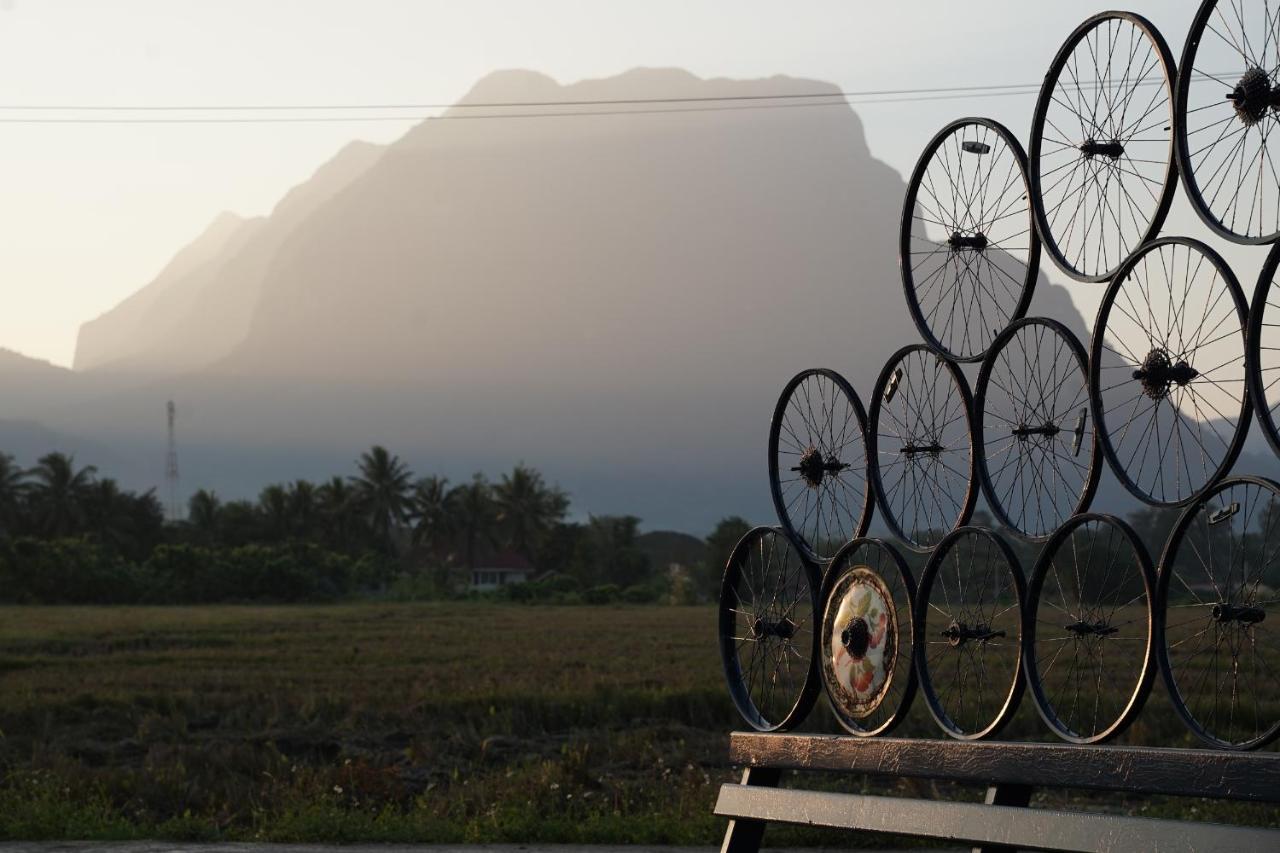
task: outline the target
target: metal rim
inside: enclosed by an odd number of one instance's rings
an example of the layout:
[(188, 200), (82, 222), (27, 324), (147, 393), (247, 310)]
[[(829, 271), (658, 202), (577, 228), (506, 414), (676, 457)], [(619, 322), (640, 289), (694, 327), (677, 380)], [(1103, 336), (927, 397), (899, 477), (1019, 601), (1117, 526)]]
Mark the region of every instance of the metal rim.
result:
[[(1274, 10), (1256, 8), (1257, 3), (1232, 5), (1233, 15), (1223, 15), (1215, 0), (1204, 0), (1196, 12), (1181, 54), (1175, 99), (1176, 147), (1179, 168), (1189, 202), (1203, 223), (1217, 235), (1238, 244), (1257, 245), (1273, 242), (1280, 234), (1280, 179), (1276, 178), (1274, 159), (1280, 159), (1280, 146), (1273, 152), (1268, 143), (1280, 119), (1270, 98), (1280, 77), (1280, 55), (1270, 62), (1253, 55), (1250, 41), (1238, 38), (1246, 29), (1245, 18), (1263, 12), (1263, 27)], [(1201, 44), (1207, 28), (1220, 40), (1234, 68), (1239, 61), (1246, 68), (1227, 73), (1225, 68), (1197, 68)], [(1259, 177), (1254, 187), (1243, 227), (1238, 221), (1241, 183), (1253, 177), (1255, 160)], [(1265, 227), (1262, 212), (1274, 207), (1278, 211), (1273, 227)], [(1232, 185), (1237, 191), (1224, 201), (1221, 216), (1213, 210)], [(1227, 146), (1221, 163), (1211, 157), (1219, 145)], [(1280, 38), (1280, 20), (1271, 23), (1273, 37)], [(1250, 69), (1265, 72), (1265, 78), (1250, 77)], [(1256, 147), (1249, 143), (1256, 128), (1260, 128)], [(1216, 10), (1219, 14), (1215, 27), (1207, 27)], [(1255, 150), (1248, 158), (1249, 168), (1245, 168), (1245, 152)], [(1239, 169), (1231, 168), (1239, 151)], [(1253, 227), (1255, 205), (1258, 213), (1258, 225)], [(1202, 57), (1212, 64), (1221, 57)], [(1191, 137), (1202, 132), (1206, 134), (1193, 142)], [(1254, 89), (1259, 81), (1268, 83), (1265, 87)], [(1192, 88), (1198, 92), (1193, 105)], [(1239, 24), (1239, 34), (1232, 31)]]
[(901, 555), (891, 544), (875, 538), (858, 538), (847, 543), (833, 559), (823, 584), (823, 630), (819, 638), (819, 654), (825, 658), (827, 651), (822, 640), (827, 634), (832, 596), (847, 568), (856, 564), (868, 565), (882, 577), (893, 593), (902, 593), (905, 604), (897, 609), (898, 631), (894, 679), (899, 680), (890, 689), (896, 693), (891, 703), (888, 696), (878, 709), (887, 712), (861, 719), (845, 714), (834, 696), (835, 689), (825, 665), (820, 668), (828, 704), (840, 725), (851, 734), (862, 738), (886, 734), (894, 729), (906, 715), (915, 696), (917, 681), (913, 657), (913, 612), (916, 591), (913, 577)]
[[(994, 343), (980, 370), (974, 397), (978, 470), (989, 507), (999, 522), (1011, 532), (1030, 541), (1045, 541), (1066, 519), (1087, 509), (1099, 482), (1098, 439), (1088, 412), (1088, 360), (1082, 344), (1066, 326), (1048, 318), (1028, 318), (1013, 323)], [(1023, 338), (1028, 329), (1040, 329), (1031, 358)], [(1023, 359), (1010, 359), (1004, 352), (1018, 341)], [(1075, 369), (1058, 367), (1062, 357), (1075, 359)], [(1066, 486), (1061, 505), (1053, 490), (1060, 485)], [(1028, 517), (1029, 499), (1036, 502), (1036, 516)], [(1057, 338), (1048, 354), (1044, 348), (1047, 337)], [(1040, 473), (1046, 457), (1054, 473)], [(1022, 373), (1023, 389), (1016, 389), (1017, 373)], [(1040, 355), (1047, 354), (1052, 363), (1042, 365)], [(992, 461), (1003, 455), (993, 474)], [(1072, 378), (1079, 371), (1078, 389)], [(1077, 460), (1086, 453), (1086, 466)], [(1049, 517), (1045, 518), (1047, 492)], [(1007, 372), (1000, 376), (1002, 363)]]
[(747, 532), (734, 547), (723, 576), (719, 600), (718, 629), (722, 666), (734, 705), (747, 723), (761, 732), (788, 730), (801, 722), (813, 707), (818, 687), (817, 658), (819, 576), (816, 567), (794, 546), (781, 528), (759, 526)]
[[(1068, 37), (1051, 64), (1035, 106), (1029, 150), (1029, 179), (1035, 223), (1048, 255), (1063, 272), (1078, 281), (1101, 282), (1111, 278), (1125, 258), (1140, 245), (1158, 234), (1168, 213), (1177, 179), (1174, 149), (1173, 116), (1175, 68), (1169, 47), (1160, 32), (1144, 17), (1129, 12), (1109, 11), (1089, 17)], [(1097, 80), (1116, 81), (1129, 88), (1118, 104), (1108, 103), (1105, 121), (1099, 121), (1102, 85), (1093, 85), (1075, 52), (1083, 43), (1093, 59), (1085, 58)], [(1069, 242), (1076, 229), (1060, 226), (1055, 236), (1061, 208), (1074, 203), (1069, 221), (1084, 228), (1079, 251), (1058, 241)], [(1108, 218), (1119, 236), (1113, 252), (1104, 238), (1095, 247), (1083, 245), (1096, 224), (1101, 238)], [(1156, 81), (1154, 95), (1140, 106), (1143, 111), (1136, 120), (1129, 115), (1138, 91), (1150, 77)], [(1062, 128), (1048, 115), (1055, 104), (1067, 110), (1077, 127)], [(1168, 119), (1151, 116), (1161, 91), (1168, 106)], [(1123, 41), (1127, 52), (1123, 69), (1112, 69), (1112, 59)], [(1073, 149), (1080, 153), (1062, 164), (1044, 161)], [(1132, 68), (1141, 44), (1148, 46), (1136, 73)], [(1045, 194), (1061, 189), (1063, 196), (1046, 203)], [(1100, 69), (1097, 62), (1106, 47), (1107, 63)], [(1091, 211), (1082, 210), (1090, 197), (1095, 200)], [(1126, 38), (1120, 34), (1127, 24), (1131, 31)], [(1110, 202), (1113, 183), (1116, 189), (1115, 203)], [(1158, 69), (1163, 81), (1150, 76)], [(1136, 150), (1141, 156), (1135, 159), (1128, 154)], [(1045, 152), (1046, 137), (1053, 150)], [(1120, 107), (1119, 124), (1113, 113)], [(1057, 94), (1060, 81), (1065, 90)]]
[[(919, 586), (913, 623), (916, 663), (920, 687), (933, 718), (948, 735), (959, 740), (978, 740), (993, 737), (1012, 719), (1025, 686), (1022, 662), (1022, 607), (1025, 600), (1025, 581), (1015, 554), (1001, 537), (987, 528), (972, 526), (957, 529), (940, 542), (926, 565)], [(979, 542), (988, 565), (986, 583), (947, 586), (946, 574), (976, 571)], [(970, 696), (976, 688), (980, 706), (973, 715), (964, 714), (964, 678), (971, 677)], [(1000, 675), (999, 685), (991, 688), (993, 703), (987, 703), (986, 681), (993, 672)], [(957, 548), (966, 539), (970, 540), (968, 560), (962, 563)], [(941, 674), (954, 660), (954, 674), (950, 679)], [(943, 684), (956, 696), (943, 696), (937, 688)], [(936, 668), (941, 673), (936, 685), (932, 674)], [(955, 552), (955, 560), (946, 559)]]
[[(1276, 590), (1263, 582), (1263, 577), (1280, 580), (1280, 572), (1265, 573), (1268, 566), (1274, 567), (1280, 547), (1280, 504), (1280, 483), (1252, 475), (1227, 478), (1182, 513), (1161, 556), (1155, 599), (1155, 639), (1160, 668), (1175, 709), (1193, 734), (1204, 742), (1220, 749), (1251, 750), (1265, 746), (1280, 736), (1280, 711), (1276, 707), (1274, 664), (1263, 659), (1270, 682), (1265, 698), (1272, 704), (1268, 715), (1257, 705), (1260, 688), (1253, 691), (1254, 728), (1249, 736), (1233, 737), (1237, 706), (1245, 715), (1251, 702), (1241, 700), (1240, 673), (1258, 678), (1258, 635), (1269, 641), (1270, 661), (1280, 657), (1280, 646), (1274, 626), (1260, 631), (1268, 616), (1274, 620), (1278, 602)], [(1262, 552), (1269, 555), (1254, 571), (1245, 572), (1252, 553), (1245, 536), (1260, 511), (1263, 525)], [(1197, 680), (1192, 672), (1180, 686), (1179, 675), (1197, 658), (1208, 667)], [(1223, 695), (1231, 698), (1225, 733), (1218, 713)], [(1251, 489), (1268, 497), (1268, 507), (1262, 510), (1247, 494)], [(1225, 568), (1213, 565), (1215, 556), (1228, 562)], [(1241, 657), (1245, 651), (1252, 660), (1242, 666)], [(1188, 553), (1179, 555), (1184, 541), (1189, 544)], [(1189, 649), (1172, 656), (1171, 651), (1190, 645)], [(1214, 684), (1208, 685), (1208, 673), (1214, 674)], [(1229, 662), (1220, 654), (1225, 644)], [(1204, 704), (1212, 700), (1212, 715)]]
[[(1072, 518), (1053, 533), (1037, 560), (1029, 580), (1023, 632), (1024, 665), (1036, 709), (1046, 724), (1063, 740), (1080, 744), (1102, 743), (1122, 733), (1139, 713), (1149, 694), (1154, 678), (1153, 605), (1155, 574), (1147, 550), (1130, 526), (1115, 516), (1087, 512)], [(1115, 543), (1128, 550), (1133, 560), (1120, 571), (1132, 570), (1137, 577), (1127, 581), (1111, 576), (1116, 563)], [(1088, 712), (1090, 682), (1093, 686), (1093, 722), (1089, 728), (1077, 724), (1076, 714), (1084, 686), (1084, 714)], [(1117, 651), (1111, 658), (1137, 664), (1137, 672), (1106, 670), (1106, 647)], [(1103, 693), (1132, 683), (1127, 697), (1102, 709)], [(1095, 562), (1095, 545), (1100, 527), (1108, 528), (1107, 541)], [(1047, 677), (1060, 662), (1067, 668), (1052, 688), (1046, 686)], [(1075, 534), (1086, 526), (1094, 526), (1086, 547), (1079, 546)], [(1131, 613), (1116, 615), (1121, 607), (1131, 608), (1142, 602), (1141, 622)], [(1057, 561), (1066, 544), (1070, 551), (1061, 555), (1072, 570), (1059, 574)], [(1043, 641), (1047, 663), (1041, 671), (1039, 641)], [(1041, 624), (1055, 636), (1042, 638), (1037, 630)], [(1070, 710), (1066, 712), (1064, 691), (1071, 694)], [(1115, 595), (1115, 601), (1102, 601), (1107, 594)], [(1072, 658), (1068, 665), (1065, 656), (1070, 646)], [(1055, 703), (1050, 693), (1056, 694), (1062, 701)], [(1064, 674), (1069, 684), (1060, 684)], [(1094, 574), (1095, 565), (1103, 575)]]
[[(946, 532), (967, 523), (973, 512), (978, 492), (971, 394), (960, 368), (926, 346), (916, 344), (901, 348), (889, 360), (875, 383), (869, 416), (868, 447), (872, 485), (886, 525), (911, 550), (924, 553)], [(913, 381), (909, 369), (915, 366), (921, 374)], [(901, 470), (886, 478), (886, 472), (899, 466)], [(958, 462), (954, 465), (944, 459), (943, 453)]]
[[(775, 407), (769, 433), (769, 471), (771, 495), (781, 526), (810, 559), (826, 563), (846, 541), (865, 534), (875, 507), (867, 471), (869, 458), (866, 437), (867, 416), (857, 393), (841, 375), (829, 369), (811, 369), (800, 372), (787, 383)], [(791, 516), (801, 513), (797, 524)]]
[[(1269, 252), (1260, 272), (1250, 304), (1248, 331), (1246, 337), (1248, 348), (1246, 364), (1249, 392), (1253, 402), (1255, 414), (1272, 449), (1280, 455), (1280, 429), (1277, 425), (1277, 413), (1280, 409), (1280, 392), (1268, 395), (1280, 376), (1280, 356), (1276, 357), (1274, 365), (1263, 366), (1263, 353), (1274, 351), (1280, 353), (1280, 335), (1273, 339), (1268, 337), (1270, 328), (1280, 328), (1280, 322), (1276, 322), (1274, 312), (1271, 320), (1267, 319), (1267, 307), (1280, 310), (1280, 301), (1273, 305), (1269, 302), (1275, 289), (1275, 277), (1280, 261), (1280, 244), (1276, 244)], [(1276, 397), (1274, 406), (1268, 397)], [(1276, 293), (1276, 298), (1280, 300), (1280, 293)]]
[[(1244, 295), (1231, 269), (1217, 253), (1201, 242), (1181, 237), (1166, 237), (1148, 243), (1125, 262), (1106, 292), (1099, 308), (1090, 349), (1090, 406), (1103, 453), (1116, 476), (1131, 494), (1148, 504), (1167, 507), (1188, 505), (1224, 476), (1240, 453), (1252, 412), (1245, 376), (1247, 311)], [(1117, 325), (1134, 324), (1140, 345), (1137, 350), (1109, 335), (1113, 307), (1126, 284), (1132, 279), (1132, 289), (1149, 300), (1145, 312), (1125, 291), (1127, 304), (1117, 307)], [(1202, 298), (1190, 299), (1193, 291), (1203, 289), (1191, 277), (1211, 269), (1210, 291)], [(1238, 413), (1227, 437), (1208, 415), (1230, 420), (1223, 411)], [(1167, 305), (1157, 309), (1149, 301), (1169, 293)], [(1142, 281), (1163, 276), (1165, 282), (1143, 288)], [(1179, 247), (1186, 250), (1180, 273), (1178, 263)], [(1191, 459), (1187, 447), (1200, 452), (1199, 460)], [(1109, 425), (1108, 410), (1118, 414)], [(1174, 290), (1175, 285), (1184, 288), (1180, 297)]]
[[(956, 361), (975, 362), (982, 358), (1004, 326), (1027, 313), (1038, 277), (1040, 247), (1029, 200), (1025, 150), (1009, 130), (992, 119), (973, 117), (952, 121), (931, 139), (918, 161), (910, 179), (900, 222), (899, 247), (900, 269), (908, 308), (921, 335), (931, 346)], [(936, 306), (926, 312), (921, 305), (922, 297), (932, 290), (938, 297)], [(966, 175), (963, 154), (972, 154), (977, 163), (972, 175)], [(943, 327), (935, 331), (933, 321), (945, 304)], [(947, 178), (943, 188), (930, 172), (933, 166)], [(939, 239), (928, 239), (929, 228), (944, 232)], [(966, 128), (974, 128), (972, 140), (959, 138)], [(988, 159), (986, 177), (982, 176), (982, 156)], [(917, 290), (917, 271), (922, 276)], [(928, 198), (920, 199), (922, 189)]]

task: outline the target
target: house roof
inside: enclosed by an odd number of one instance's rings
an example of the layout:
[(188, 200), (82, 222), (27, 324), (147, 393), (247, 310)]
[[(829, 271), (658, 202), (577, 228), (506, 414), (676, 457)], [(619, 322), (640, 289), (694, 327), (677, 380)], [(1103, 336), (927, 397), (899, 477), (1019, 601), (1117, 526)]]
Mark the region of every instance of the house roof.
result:
[(509, 549), (485, 555), (476, 560), (476, 570), (499, 570), (532, 572), (535, 568), (524, 556), (513, 550)]

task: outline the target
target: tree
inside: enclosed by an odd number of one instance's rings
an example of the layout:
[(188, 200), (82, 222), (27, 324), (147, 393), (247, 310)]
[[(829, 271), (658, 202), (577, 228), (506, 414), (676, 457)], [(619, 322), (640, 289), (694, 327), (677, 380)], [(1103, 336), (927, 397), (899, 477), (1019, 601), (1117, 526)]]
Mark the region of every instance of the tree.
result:
[(199, 489), (188, 499), (187, 522), (199, 540), (207, 544), (218, 541), (220, 530), (221, 501), (212, 490)]
[(459, 533), (462, 540), (467, 569), (474, 569), (478, 550), (483, 545), (492, 545), (495, 539), (496, 525), (496, 509), (493, 503), (491, 486), (483, 475), (477, 472), (473, 476), (470, 483), (456, 487), (449, 493), (457, 508)]
[(568, 497), (560, 489), (546, 486), (539, 472), (520, 463), (508, 474), (504, 474), (500, 482), (493, 486), (492, 493), (496, 514), (495, 521), (502, 536), (512, 548), (534, 562), (551, 531), (564, 517), (568, 509)]
[(411, 471), (399, 458), (381, 446), (375, 445), (361, 456), (358, 463), (359, 475), (352, 480), (358, 503), (368, 519), (373, 536), (389, 553), (395, 551), (395, 534), (407, 517), (411, 484)]
[(14, 457), (0, 452), (0, 537), (13, 535), (17, 530), (25, 498), (27, 493), (26, 474), (15, 462)]
[(436, 559), (444, 561), (462, 524), (458, 505), (460, 493), (449, 490), (447, 478), (432, 475), (419, 480), (415, 485), (411, 500), (410, 518), (413, 522), (412, 540), (415, 545), (426, 548)]
[(319, 515), (318, 502), (315, 485), (305, 480), (296, 480), (287, 492), (289, 527), (293, 536), (304, 539), (311, 538), (314, 534)]
[(718, 597), (723, 574), (734, 546), (753, 527), (747, 520), (737, 515), (724, 518), (718, 522), (710, 535), (706, 538), (707, 554), (703, 572), (704, 578), (704, 590), (714, 602)]
[(258, 508), (262, 518), (266, 535), (271, 541), (280, 541), (288, 537), (290, 527), (289, 496), (285, 488), (278, 484), (273, 484), (264, 488), (259, 495)]
[(336, 476), (317, 487), (315, 496), (318, 514), (324, 529), (325, 539), (339, 548), (350, 550), (355, 531), (356, 498), (354, 488), (347, 479)]
[(645, 580), (649, 573), (649, 559), (636, 546), (640, 519), (632, 515), (614, 516), (590, 516), (587, 526), (586, 535), (587, 556), (591, 563), (595, 578), (624, 587), (633, 585)]
[(73, 457), (59, 452), (52, 452), (40, 458), (35, 468), (31, 470), (30, 506), (36, 528), (41, 534), (51, 537), (64, 537), (83, 530), (85, 522), (84, 494), (96, 475), (95, 466), (87, 466), (76, 470)]

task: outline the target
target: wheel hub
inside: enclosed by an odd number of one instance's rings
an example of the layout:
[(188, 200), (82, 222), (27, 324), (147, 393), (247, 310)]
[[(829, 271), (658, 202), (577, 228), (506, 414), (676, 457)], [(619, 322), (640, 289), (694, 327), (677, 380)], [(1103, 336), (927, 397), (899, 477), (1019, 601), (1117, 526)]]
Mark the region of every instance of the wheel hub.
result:
[(986, 641), (994, 638), (1006, 636), (1004, 631), (992, 631), (989, 625), (983, 624), (969, 625), (965, 623), (953, 621), (946, 630), (940, 632), (941, 636), (945, 637), (953, 647), (958, 647), (969, 640)]
[(1010, 431), (1012, 435), (1022, 441), (1026, 441), (1030, 436), (1039, 435), (1051, 438), (1055, 436), (1061, 431), (1059, 427), (1052, 423), (1046, 423), (1039, 426), (1030, 426), (1023, 424), (1019, 424)]
[(809, 447), (802, 455), (798, 465), (792, 467), (791, 470), (800, 474), (809, 486), (818, 487), (826, 476), (837, 474), (850, 466), (833, 456), (825, 457), (817, 447)]
[(925, 453), (937, 457), (945, 448), (936, 441), (928, 444), (918, 444), (910, 442), (902, 447), (900, 452), (906, 456), (911, 457), (917, 454)]
[(1180, 360), (1174, 363), (1169, 353), (1164, 348), (1158, 347), (1151, 350), (1144, 359), (1140, 368), (1133, 372), (1133, 378), (1141, 382), (1144, 394), (1154, 400), (1165, 399), (1174, 385), (1184, 387), (1200, 374), (1186, 360)]
[(1215, 620), (1221, 623), (1238, 622), (1245, 625), (1252, 625), (1262, 622), (1266, 617), (1265, 610), (1259, 607), (1247, 605), (1234, 605), (1227, 603), (1214, 604), (1212, 611), (1212, 615)]
[(1067, 631), (1079, 637), (1090, 635), (1099, 636), (1106, 636), (1116, 633), (1119, 629), (1108, 624), (1102, 620), (1091, 623), (1086, 622), (1082, 620), (1078, 620), (1065, 626)]
[(865, 657), (870, 644), (871, 635), (869, 626), (864, 618), (858, 617), (850, 621), (841, 633), (840, 642), (852, 657), (859, 659)]
[(1256, 66), (1246, 71), (1230, 94), (1225, 97), (1232, 102), (1238, 118), (1243, 124), (1250, 126), (1257, 125), (1266, 115), (1268, 110), (1280, 106), (1280, 87), (1273, 88), (1266, 72)]
[(1124, 153), (1123, 144), (1118, 140), (1097, 140), (1090, 137), (1078, 147), (1085, 159), (1093, 159), (1098, 156), (1104, 156), (1113, 161), (1118, 160)]
[(951, 234), (947, 242), (953, 252), (968, 251), (982, 252), (988, 245), (988, 239), (981, 231), (971, 235), (964, 235), (957, 231)]
[(776, 637), (785, 640), (789, 640), (794, 636), (797, 626), (789, 619), (785, 618), (779, 621), (769, 621), (758, 617), (752, 625), (753, 635), (758, 638)]

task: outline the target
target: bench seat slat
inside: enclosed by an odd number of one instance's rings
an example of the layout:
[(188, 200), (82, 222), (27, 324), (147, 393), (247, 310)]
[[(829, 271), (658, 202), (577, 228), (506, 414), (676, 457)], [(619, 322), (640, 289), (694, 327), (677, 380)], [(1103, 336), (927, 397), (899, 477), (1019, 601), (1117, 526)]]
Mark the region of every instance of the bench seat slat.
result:
[(1280, 849), (1280, 830), (1041, 809), (772, 788), (735, 784), (722, 785), (715, 808), (716, 815), (734, 818), (878, 832), (966, 843), (1010, 845), (1016, 848), (1106, 852), (1135, 850), (1253, 852)]
[(1280, 803), (1280, 753), (1238, 753), (1201, 749), (1167, 749), (1004, 742), (975, 742), (820, 735), (761, 734), (737, 732), (730, 736), (729, 762), (739, 766), (848, 772), (897, 777), (912, 777), (984, 784), (1016, 784), (1043, 787), (1079, 788)]

